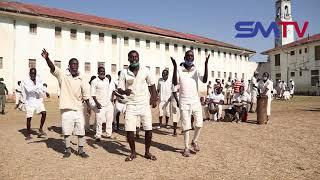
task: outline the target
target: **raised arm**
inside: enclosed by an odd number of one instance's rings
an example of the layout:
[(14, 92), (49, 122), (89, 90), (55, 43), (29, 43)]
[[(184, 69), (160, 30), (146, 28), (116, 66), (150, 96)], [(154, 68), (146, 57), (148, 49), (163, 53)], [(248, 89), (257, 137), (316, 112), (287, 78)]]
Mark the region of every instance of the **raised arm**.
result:
[(202, 82), (205, 83), (207, 82), (208, 76), (208, 61), (210, 57), (210, 54), (209, 54), (206, 59), (205, 62), (205, 66), (203, 78)]
[(171, 60), (173, 65), (173, 72), (172, 83), (175, 87), (178, 83), (177, 76), (177, 65), (175, 59), (174, 60), (171, 56)]
[(55, 71), (55, 67), (51, 60), (50, 61), (49, 54), (46, 50), (47, 49), (43, 49), (41, 54), (44, 59), (46, 60), (47, 64), (50, 69), (51, 72), (53, 73)]

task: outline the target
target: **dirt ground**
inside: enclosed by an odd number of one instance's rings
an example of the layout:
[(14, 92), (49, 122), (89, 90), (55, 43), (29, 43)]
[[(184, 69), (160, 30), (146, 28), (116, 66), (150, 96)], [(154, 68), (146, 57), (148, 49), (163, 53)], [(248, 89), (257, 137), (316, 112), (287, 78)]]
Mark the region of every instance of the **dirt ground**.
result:
[[(158, 161), (151, 161), (143, 158), (144, 151), (143, 138), (136, 143), (138, 156), (133, 162), (124, 162), (125, 157), (129, 154), (129, 148), (123, 132), (113, 134), (116, 139), (104, 139), (99, 143), (95, 143), (91, 133), (87, 138), (85, 149), (90, 156), (88, 159), (82, 159), (73, 154), (69, 159), (62, 159), (64, 147), (61, 135), (61, 124), (57, 107), (57, 99), (50, 99), (46, 104), (48, 114), (45, 129), (48, 134), (47, 138), (37, 138), (35, 134), (30, 142), (26, 142), (24, 135), (26, 131), (24, 113), (13, 109), (13, 104), (7, 103), (7, 114), (0, 117), (0, 179), (140, 179), (320, 179), (320, 97), (296, 97), (288, 102), (280, 101), (274, 101), (272, 105), (272, 116), (271, 123), (267, 125), (255, 125), (255, 114), (249, 114), (250, 123), (205, 122), (200, 139), (201, 151), (187, 159), (180, 154), (183, 147), (183, 135), (176, 137), (171, 136), (172, 129), (162, 129), (154, 131), (153, 142), (151, 149), (152, 153), (157, 156)], [(36, 132), (39, 126), (40, 117), (35, 115), (32, 126)], [(73, 149), (77, 149), (77, 140), (73, 137)], [(154, 122), (157, 122), (157, 114), (154, 112)]]

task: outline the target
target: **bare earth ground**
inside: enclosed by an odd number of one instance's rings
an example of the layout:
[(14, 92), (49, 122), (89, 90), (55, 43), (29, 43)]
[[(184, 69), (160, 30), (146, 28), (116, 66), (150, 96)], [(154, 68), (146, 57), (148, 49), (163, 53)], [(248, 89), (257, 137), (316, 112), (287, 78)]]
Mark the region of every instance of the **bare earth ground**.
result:
[[(62, 159), (64, 145), (59, 133), (61, 124), (57, 107), (57, 99), (52, 99), (45, 103), (48, 114), (45, 129), (48, 134), (48, 138), (38, 138), (34, 135), (30, 142), (24, 141), (25, 125), (24, 113), (13, 110), (13, 104), (7, 104), (7, 114), (0, 117), (0, 179), (133, 179), (260, 179), (320, 179), (320, 97), (296, 97), (289, 102), (279, 101), (274, 101), (272, 107), (272, 122), (267, 125), (258, 125), (251, 123), (220, 123), (205, 122), (200, 139), (201, 152), (184, 159), (180, 153), (183, 143), (183, 136), (171, 137), (171, 129), (163, 129), (154, 132), (153, 144), (151, 150), (158, 158), (156, 162), (149, 161), (140, 156), (132, 162), (124, 162), (125, 157), (129, 154), (129, 147), (125, 140), (124, 133), (115, 133), (116, 140), (104, 139), (97, 145), (92, 138), (92, 134), (87, 137), (86, 150), (91, 157), (87, 159), (81, 159), (74, 154), (68, 159)], [(144, 154), (143, 139), (136, 143), (137, 151), (140, 155)], [(32, 126), (36, 132), (39, 125), (40, 117), (35, 115)], [(249, 114), (249, 120), (255, 120), (255, 114)], [(73, 143), (73, 148), (77, 149), (75, 137)], [(157, 114), (154, 112), (154, 122), (157, 122)]]

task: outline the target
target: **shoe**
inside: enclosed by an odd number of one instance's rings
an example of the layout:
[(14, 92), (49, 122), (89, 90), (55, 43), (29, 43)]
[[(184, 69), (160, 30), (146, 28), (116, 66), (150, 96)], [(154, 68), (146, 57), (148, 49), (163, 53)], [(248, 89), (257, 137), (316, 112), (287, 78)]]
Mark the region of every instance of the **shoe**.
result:
[(90, 156), (84, 152), (79, 153), (78, 151), (78, 156), (79, 156), (83, 158), (88, 158)]
[(198, 144), (193, 141), (192, 140), (191, 146), (192, 146), (194, 151), (197, 152), (201, 151), (200, 150), (200, 148)]
[(42, 130), (39, 130), (38, 138), (45, 137), (48, 135)]
[(64, 153), (63, 158), (69, 158), (71, 155), (71, 149), (70, 148), (66, 148)]
[(155, 129), (161, 129), (161, 126), (156, 126)]
[(168, 129), (171, 127), (168, 125), (165, 126), (167, 130)]

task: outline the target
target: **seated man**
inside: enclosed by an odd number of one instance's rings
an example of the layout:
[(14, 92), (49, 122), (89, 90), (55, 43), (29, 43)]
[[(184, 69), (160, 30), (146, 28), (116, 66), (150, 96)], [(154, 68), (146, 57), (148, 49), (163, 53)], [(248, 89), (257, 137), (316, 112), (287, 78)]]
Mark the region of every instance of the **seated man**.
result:
[[(248, 105), (250, 104), (251, 100), (251, 99), (250, 95), (246, 92), (244, 91), (244, 87), (242, 86), (240, 86), (240, 92), (235, 94), (233, 97), (232, 102), (232, 106), (230, 110), (228, 111), (234, 116), (234, 120), (235, 118), (237, 123), (238, 123), (240, 119), (245, 122), (246, 122), (247, 118)], [(227, 111), (226, 112), (227, 114)]]
[(221, 120), (222, 114), (222, 106), (224, 103), (224, 95), (222, 93), (222, 87), (217, 87), (215, 91), (210, 95), (209, 96), (209, 106), (208, 104), (209, 109), (209, 113), (212, 114), (213, 118), (214, 122), (215, 121)]

